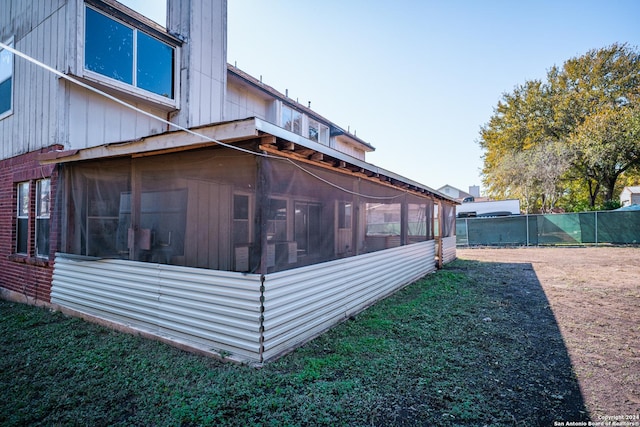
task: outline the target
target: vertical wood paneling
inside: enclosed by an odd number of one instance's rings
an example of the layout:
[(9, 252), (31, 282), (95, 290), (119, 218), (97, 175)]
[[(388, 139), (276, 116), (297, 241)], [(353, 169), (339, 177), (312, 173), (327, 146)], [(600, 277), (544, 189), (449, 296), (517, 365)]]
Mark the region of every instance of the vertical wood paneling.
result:
[[(0, 153), (3, 159), (52, 145), (61, 139), (56, 135), (59, 131), (58, 120), (60, 109), (50, 107), (57, 106), (55, 99), (58, 95), (58, 79), (52, 75), (21, 58), (15, 56), (14, 63), (13, 114), (0, 121), (0, 136), (3, 142)], [(10, 37), (14, 37), (14, 47), (43, 62), (59, 69), (63, 61), (59, 47), (66, 43), (66, 0), (38, 0), (34, 1), (6, 0), (1, 2), (0, 27), (3, 41)]]
[(234, 120), (252, 117), (257, 117), (261, 119), (270, 121), (272, 118), (268, 117), (268, 103), (264, 99), (257, 96), (245, 89), (229, 81), (227, 87), (227, 91), (225, 113), (225, 120)]
[(231, 233), (228, 226), (231, 222), (231, 198), (232, 190), (231, 186), (204, 181), (188, 180), (189, 193), (197, 196), (189, 197), (187, 209), (187, 230), (185, 252), (185, 261), (187, 265), (210, 269), (231, 270)]
[[(14, 114), (0, 121), (0, 135), (3, 143), (0, 147), (0, 157), (6, 158), (42, 148), (57, 143), (63, 143), (67, 149), (90, 147), (107, 143), (131, 140), (165, 131), (164, 126), (155, 120), (135, 113), (110, 101), (62, 81), (54, 75), (20, 58), (15, 58), (14, 75)], [(14, 36), (14, 44), (17, 49), (61, 71), (78, 72), (78, 65), (82, 66), (81, 56), (82, 48), (83, 3), (75, 0), (5, 0), (0, 3), (0, 31), (3, 41)], [(137, 105), (163, 118), (167, 114), (155, 108)]]
[(217, 201), (218, 219), (218, 231), (217, 242), (218, 246), (217, 250), (218, 256), (219, 269), (224, 270), (232, 270), (231, 259), (231, 243), (232, 239), (231, 232), (229, 225), (233, 222), (231, 217), (232, 195), (232, 187), (227, 185), (220, 185), (220, 195)]

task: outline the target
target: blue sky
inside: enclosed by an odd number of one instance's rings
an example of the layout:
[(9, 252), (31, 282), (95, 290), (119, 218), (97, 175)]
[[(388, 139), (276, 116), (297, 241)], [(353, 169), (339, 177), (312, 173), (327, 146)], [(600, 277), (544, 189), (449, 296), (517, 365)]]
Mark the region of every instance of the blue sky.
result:
[[(544, 79), (549, 68), (571, 58), (616, 42), (640, 46), (640, 0), (557, 0), (553, 1), (479, 0), (452, 1), (410, 0), (388, 1), (366, 0), (228, 0), (228, 61), (273, 87), (306, 105), (311, 100), (311, 108), (376, 147), (376, 151), (366, 156), (369, 162), (434, 188), (449, 184), (466, 191), (470, 185), (481, 185), (482, 152), (477, 144), (480, 127), (488, 121), (502, 94), (531, 79)], [(164, 10), (157, 5), (162, 0), (125, 0), (127, 4), (164, 24)]]

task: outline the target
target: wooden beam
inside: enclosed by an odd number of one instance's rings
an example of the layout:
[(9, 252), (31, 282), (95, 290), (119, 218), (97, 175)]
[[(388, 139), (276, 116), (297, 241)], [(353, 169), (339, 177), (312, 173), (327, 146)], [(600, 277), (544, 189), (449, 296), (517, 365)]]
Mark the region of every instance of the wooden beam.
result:
[(265, 135), (261, 137), (261, 141), (260, 142), (261, 144), (272, 145), (276, 145), (277, 140), (275, 136), (271, 135)]
[[(299, 156), (292, 152), (284, 151), (279, 151), (277, 147), (269, 145), (260, 145), (259, 150), (278, 156), (291, 159), (301, 163), (307, 164), (353, 177), (352, 173), (346, 168), (342, 169), (335, 166), (335, 160), (330, 158), (325, 159), (322, 155), (323, 161), (315, 161), (311, 158), (307, 159)], [(382, 185), (400, 192), (404, 190), (390, 183), (388, 177), (365, 170), (365, 173), (361, 174), (362, 178), (368, 181)], [(415, 191), (414, 194), (424, 197), (420, 192)], [(314, 153), (311, 157), (315, 157)], [(369, 172), (371, 176), (368, 175)]]
[(315, 152), (314, 150), (306, 148), (300, 146), (296, 146), (295, 149), (295, 153), (305, 157), (307, 158)]
[(315, 152), (309, 156), (309, 159), (315, 161), (322, 161), (324, 160), (324, 156), (323, 153), (317, 152)]
[(280, 150), (291, 151), (295, 151), (295, 143), (288, 141), (281, 140), (278, 145), (278, 147)]

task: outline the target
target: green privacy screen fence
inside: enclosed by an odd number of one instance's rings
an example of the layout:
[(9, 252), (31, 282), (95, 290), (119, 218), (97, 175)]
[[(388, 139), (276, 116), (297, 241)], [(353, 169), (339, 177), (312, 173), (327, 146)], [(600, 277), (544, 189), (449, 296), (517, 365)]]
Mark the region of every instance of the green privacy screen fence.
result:
[(640, 244), (640, 211), (601, 211), (565, 214), (524, 215), (490, 218), (462, 218), (456, 220), (457, 246), (492, 245), (561, 245), (584, 244)]

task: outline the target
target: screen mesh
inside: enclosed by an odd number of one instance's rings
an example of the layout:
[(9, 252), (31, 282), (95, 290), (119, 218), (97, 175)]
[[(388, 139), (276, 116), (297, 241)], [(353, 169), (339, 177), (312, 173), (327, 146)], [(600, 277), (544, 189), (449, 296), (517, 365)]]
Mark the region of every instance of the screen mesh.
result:
[[(434, 235), (434, 200), (426, 195), (415, 194), (381, 181), (303, 162), (257, 156), (219, 147), (193, 151), (121, 160), (100, 160), (66, 165), (63, 171), (66, 199), (62, 204), (62, 251), (85, 256), (115, 258), (231, 271), (262, 272), (277, 271), (433, 239)], [(443, 203), (443, 233), (454, 234), (453, 208)]]

